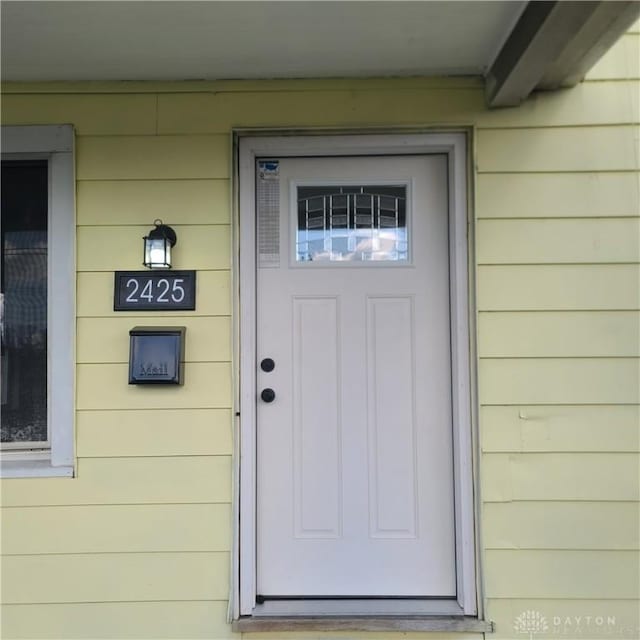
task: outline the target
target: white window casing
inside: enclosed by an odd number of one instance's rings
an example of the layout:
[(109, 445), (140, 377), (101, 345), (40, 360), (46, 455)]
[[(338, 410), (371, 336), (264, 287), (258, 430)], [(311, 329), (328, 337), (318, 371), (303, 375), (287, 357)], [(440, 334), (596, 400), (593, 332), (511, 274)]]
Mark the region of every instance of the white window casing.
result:
[(38, 450), (11, 450), (2, 452), (1, 477), (73, 476), (74, 463), (74, 427), (75, 297), (75, 184), (74, 161), (74, 131), (72, 125), (35, 125), (31, 126), (2, 126), (1, 148), (2, 158), (15, 160), (46, 159), (48, 163), (48, 247), (47, 306), (47, 420), (50, 448)]

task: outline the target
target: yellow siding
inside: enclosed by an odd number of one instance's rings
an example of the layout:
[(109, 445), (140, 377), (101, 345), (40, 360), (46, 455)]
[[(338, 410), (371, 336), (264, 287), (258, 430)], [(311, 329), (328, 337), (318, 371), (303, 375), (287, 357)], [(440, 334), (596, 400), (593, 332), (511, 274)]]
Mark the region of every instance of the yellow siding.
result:
[[(53, 479), (43, 482), (36, 478), (21, 479), (17, 481), (3, 481), (2, 492), (2, 503), (4, 507), (59, 505), (178, 503), (206, 503), (229, 502), (231, 497), (231, 468), (229, 456), (173, 456), (162, 457), (82, 458), (78, 460), (76, 470), (77, 480)], [(219, 526), (226, 527), (226, 523), (220, 522)], [(196, 522), (188, 526), (198, 526)], [(123, 527), (127, 523), (118, 523)]]
[(640, 550), (640, 511), (637, 503), (621, 502), (566, 502), (523, 502), (489, 503), (484, 506), (486, 521), (484, 532), (484, 542), (487, 549), (525, 549)]
[[(112, 266), (114, 247), (117, 247), (119, 260), (123, 270), (135, 270), (141, 267), (143, 238), (153, 226), (152, 221), (144, 226), (122, 227), (96, 226), (78, 227), (77, 234), (78, 245), (77, 266), (80, 271), (113, 271)], [(228, 269), (230, 265), (230, 230), (228, 225), (201, 225), (186, 226), (172, 225), (179, 239), (172, 251), (172, 258), (175, 264), (189, 260), (189, 267), (201, 271), (223, 269)]]
[(486, 554), (487, 560), (486, 580), (488, 592), (499, 598), (511, 597), (520, 598), (565, 598), (569, 597), (591, 599), (637, 599), (640, 595), (640, 583), (638, 579), (638, 563), (640, 556), (636, 551), (627, 551), (539, 550), (523, 553), (512, 550), (488, 550)]
[(537, 312), (482, 312), (478, 318), (480, 357), (632, 357), (640, 353), (640, 313), (635, 311), (604, 311), (596, 313), (592, 311), (550, 312), (541, 311)]
[(98, 180), (79, 182), (77, 186), (77, 212), (79, 225), (138, 225), (147, 226), (156, 218), (167, 220), (173, 220), (179, 211), (181, 225), (228, 224), (230, 220), (229, 191), (229, 182), (225, 180), (139, 180), (131, 181)]
[(76, 146), (77, 156), (77, 180), (150, 179), (197, 179), (228, 178), (230, 173), (230, 145), (228, 136), (223, 135), (199, 136), (81, 136), (77, 138)]
[(142, 410), (78, 411), (76, 427), (77, 432), (76, 447), (77, 455), (82, 457), (186, 456), (205, 455), (230, 455), (232, 448), (232, 434), (231, 411), (227, 409), (154, 409)]
[(479, 377), (480, 401), (482, 405), (531, 404), (638, 404), (640, 400), (640, 360), (636, 358), (601, 358), (597, 359), (577, 358), (511, 359), (483, 359), (480, 364)]
[[(407, 125), (428, 123), (447, 124), (468, 123), (471, 117), (480, 127), (516, 127), (639, 123), (640, 117), (638, 110), (638, 81), (618, 82), (613, 89), (599, 83), (584, 84), (576, 89), (571, 102), (567, 103), (564, 93), (537, 94), (520, 109), (482, 111), (484, 97), (482, 90), (469, 88), (427, 89), (400, 86), (394, 93), (378, 88), (361, 89), (355, 82), (349, 91), (320, 91), (311, 88), (270, 92), (259, 91), (238, 93), (226, 92), (211, 94), (161, 94), (158, 103), (158, 125), (160, 134), (222, 133), (233, 127), (250, 126), (270, 127), (306, 125), (312, 121), (318, 126), (378, 126), (386, 124), (385, 118), (391, 117), (399, 124)], [(283, 104), (287, 105), (286, 120), (283, 120)], [(260, 104), (260, 113), (256, 114), (256, 103)]]
[(533, 264), (546, 263), (551, 264), (574, 263), (634, 263), (640, 253), (640, 218), (608, 218), (587, 220), (561, 219), (529, 220), (482, 220), (478, 222), (476, 233), (477, 264)]
[[(477, 117), (477, 124), (483, 128), (574, 126), (586, 125), (637, 124), (640, 120), (640, 84), (636, 79), (614, 83), (586, 82), (574, 88), (551, 92), (536, 92), (524, 103), (516, 109), (505, 109), (485, 111)], [(567, 99), (569, 91), (572, 99)]]
[(640, 57), (637, 55), (640, 48), (640, 35), (637, 30), (633, 33), (628, 33), (619, 40), (614, 47), (607, 51), (588, 73), (586, 77), (587, 81), (599, 81), (629, 79), (636, 79), (640, 78)]
[[(114, 318), (79, 318), (77, 326), (77, 363), (128, 363), (129, 349), (128, 331), (134, 326), (130, 317), (118, 317)], [(188, 325), (188, 330), (185, 336), (185, 362), (228, 362), (230, 358), (231, 330), (229, 317), (220, 316), (203, 316), (187, 318), (180, 316), (163, 317), (155, 319), (152, 324), (160, 326)], [(102, 336), (101, 340), (95, 341), (96, 334)]]
[[(476, 79), (399, 79), (13, 85), (3, 95), (2, 119), (5, 124), (73, 123), (77, 134), (77, 346), (76, 479), (16, 479), (3, 482), (2, 638), (235, 638), (226, 622), (232, 523), (231, 455), (233, 442), (232, 343), (232, 127), (386, 128), (464, 126), (473, 130), (474, 169), (472, 173), (480, 400), (479, 420), (482, 559), (487, 618), (496, 621), (496, 638), (514, 640), (514, 619), (527, 609), (541, 612), (549, 620), (549, 631), (535, 637), (600, 638), (638, 629), (638, 504), (640, 396), (640, 161), (640, 32), (637, 23), (575, 89), (533, 94), (520, 108), (485, 110), (482, 83)], [(140, 269), (141, 239), (157, 216), (178, 230), (175, 268), (197, 269), (197, 310), (180, 314), (113, 312), (113, 270)], [(127, 386), (128, 330), (135, 325), (154, 324), (187, 326), (185, 387), (170, 389), (143, 389)], [(553, 621), (559, 616), (603, 616), (609, 627), (575, 629)], [(281, 633), (277, 639), (364, 638), (379, 637), (364, 633)], [(410, 634), (417, 640), (474, 640), (479, 634)], [(274, 638), (256, 632), (246, 638)], [(405, 635), (382, 634), (391, 640)]]
[(156, 133), (156, 99), (154, 95), (49, 95), (29, 95), (19, 94), (3, 96), (2, 105), (3, 122), (22, 122), (31, 124), (72, 123), (79, 135), (152, 135)]
[(640, 129), (636, 126), (623, 126), (605, 127), (600, 126), (584, 128), (515, 129), (479, 129), (477, 137), (477, 169), (480, 173), (497, 172), (554, 172), (577, 171), (634, 171), (637, 167), (640, 154)]
[(568, 638), (584, 640), (600, 640), (624, 636), (633, 637), (638, 626), (639, 616), (638, 604), (636, 600), (574, 599), (567, 598), (557, 599), (490, 599), (489, 607), (498, 620), (506, 620), (505, 624), (498, 626), (491, 638), (497, 640), (511, 640), (528, 637), (514, 630), (514, 620), (525, 611), (534, 611), (544, 616), (548, 631), (536, 633), (534, 637), (539, 640), (548, 640), (552, 638)]
[(223, 640), (236, 637), (226, 623), (226, 602), (216, 601), (184, 601), (136, 602), (49, 604), (34, 604), (8, 605), (4, 607), (2, 621), (3, 637), (9, 638), (18, 637), (36, 640), (84, 640), (97, 637), (108, 639), (120, 638), (146, 640), (166, 640), (189, 639)]
[(478, 218), (550, 218), (621, 217), (640, 216), (640, 176), (637, 172), (617, 173), (577, 172), (579, 173), (481, 174), (476, 176), (476, 213)]
[[(128, 385), (128, 364), (78, 364), (77, 369), (77, 406), (78, 410), (89, 409), (108, 409), (116, 407), (125, 409), (178, 408), (222, 408), (230, 406), (231, 388), (231, 371), (228, 363), (209, 363), (193, 362), (185, 371), (185, 385), (166, 388)], [(109, 395), (105, 393), (105, 389), (110, 389)], [(123, 339), (128, 340), (126, 334)]]
[[(126, 505), (51, 506), (7, 509), (4, 516), (2, 547), (5, 555), (32, 555), (88, 553), (118, 553), (230, 551), (230, 508), (228, 504), (137, 504)], [(198, 522), (199, 526), (184, 526), (188, 522)], [(113, 524), (127, 522), (126, 528)]]
[(628, 405), (531, 405), (522, 404), (515, 406), (482, 406), (481, 411), (481, 441), (484, 452), (640, 452), (640, 406)]
[(550, 500), (559, 501), (637, 501), (640, 497), (640, 487), (638, 483), (640, 468), (640, 455), (636, 453), (569, 453), (485, 453), (482, 460), (483, 468), (482, 489), (485, 502), (499, 502), (519, 500), (530, 501)]
[(191, 134), (228, 133), (232, 127), (255, 126), (267, 127), (322, 126), (351, 126), (356, 127), (385, 125), (390, 121), (404, 125), (429, 122), (457, 124), (469, 121), (474, 112), (482, 108), (484, 98), (481, 88), (470, 89), (466, 88), (391, 91), (384, 90), (313, 91), (286, 91), (224, 92), (213, 94), (161, 94), (158, 100), (158, 128), (160, 134)]
[(2, 583), (3, 601), (10, 604), (31, 603), (147, 601), (168, 600), (224, 600), (227, 596), (227, 578), (228, 552), (216, 552), (172, 553), (162, 552), (158, 553), (126, 553), (5, 556), (3, 560)]
[(552, 310), (640, 310), (640, 266), (636, 264), (614, 265), (598, 265), (480, 266), (477, 273), (478, 285), (478, 307), (479, 311)]

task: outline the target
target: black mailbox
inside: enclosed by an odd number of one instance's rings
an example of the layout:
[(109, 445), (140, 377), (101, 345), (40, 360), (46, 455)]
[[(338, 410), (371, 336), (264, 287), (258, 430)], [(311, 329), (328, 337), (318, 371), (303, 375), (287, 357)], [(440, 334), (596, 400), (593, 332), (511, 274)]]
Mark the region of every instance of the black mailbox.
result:
[(129, 384), (168, 384), (179, 385), (184, 383), (184, 348), (186, 327), (134, 327), (130, 332)]

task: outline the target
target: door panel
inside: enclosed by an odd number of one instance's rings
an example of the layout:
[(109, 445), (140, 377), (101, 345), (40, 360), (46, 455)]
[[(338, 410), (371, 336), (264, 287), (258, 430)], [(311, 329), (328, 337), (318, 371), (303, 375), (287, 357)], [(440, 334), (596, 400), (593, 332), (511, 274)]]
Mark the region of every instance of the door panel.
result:
[(276, 369), (266, 373), (256, 364), (258, 389), (273, 388), (276, 395), (274, 402), (257, 401), (257, 593), (262, 596), (350, 597), (391, 596), (455, 596), (454, 544), (447, 192), (447, 164), (444, 155), (367, 157), (287, 158), (272, 161), (269, 189), (279, 189), (279, 220), (269, 236), (279, 243), (257, 270), (257, 362), (273, 357)]
[(338, 302), (336, 298), (297, 298), (292, 299), (293, 323), (293, 356), (292, 369), (294, 373), (292, 393), (293, 415), (293, 474), (295, 537), (300, 538), (337, 538), (341, 535), (342, 505), (342, 455), (338, 329)]
[(415, 372), (413, 349), (415, 342), (413, 300), (411, 296), (397, 297), (368, 297), (367, 302), (367, 381), (368, 401), (367, 422), (370, 522), (369, 535), (374, 538), (404, 537), (416, 538), (418, 492), (415, 460), (416, 444), (415, 403)]

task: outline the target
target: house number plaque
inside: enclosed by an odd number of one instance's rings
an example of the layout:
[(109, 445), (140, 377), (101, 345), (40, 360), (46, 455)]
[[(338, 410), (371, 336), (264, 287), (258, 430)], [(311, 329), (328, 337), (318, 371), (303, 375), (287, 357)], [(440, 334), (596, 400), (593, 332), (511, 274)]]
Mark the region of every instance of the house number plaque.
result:
[(114, 289), (114, 311), (155, 310), (160, 311), (195, 310), (195, 270), (186, 271), (116, 271)]

